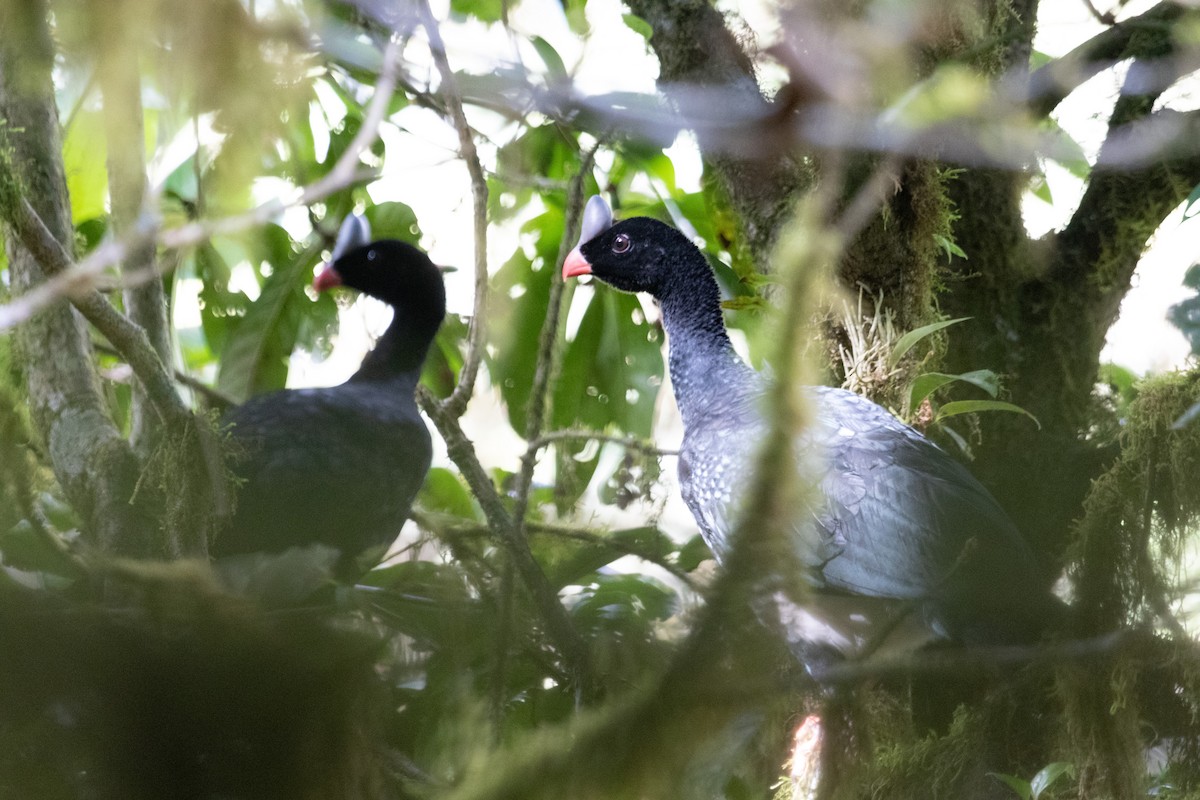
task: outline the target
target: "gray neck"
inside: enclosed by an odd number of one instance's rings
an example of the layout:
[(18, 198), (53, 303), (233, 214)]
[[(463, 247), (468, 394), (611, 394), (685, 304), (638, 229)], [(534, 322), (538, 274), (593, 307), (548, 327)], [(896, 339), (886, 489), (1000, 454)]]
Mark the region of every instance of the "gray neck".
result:
[(661, 298), (664, 326), (669, 338), (669, 367), (675, 397), (686, 429), (707, 417), (722, 415), (723, 411), (743, 401), (745, 393), (757, 391), (759, 376), (742, 361), (735, 351), (724, 326), (715, 278), (709, 272), (701, 285), (691, 285), (686, 293), (665, 292)]

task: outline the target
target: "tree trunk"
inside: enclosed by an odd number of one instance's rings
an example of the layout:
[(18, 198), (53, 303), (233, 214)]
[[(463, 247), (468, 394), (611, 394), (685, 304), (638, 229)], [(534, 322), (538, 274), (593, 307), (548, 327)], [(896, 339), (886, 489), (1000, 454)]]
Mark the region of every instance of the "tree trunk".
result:
[[(142, 546), (132, 532), (144, 529), (145, 520), (133, 497), (140, 470), (133, 452), (111, 420), (100, 395), (84, 321), (71, 306), (60, 303), (20, 326), (16, 336), (33, 418), (47, 448), (56, 477), (72, 505), (82, 515), (89, 538), (103, 550), (137, 554)], [(61, 158), (60, 132), (51, 78), (53, 53), (46, 22), (48, 12), (43, 0), (12, 0), (0, 7), (0, 65), (0, 115), (5, 122), (5, 145), (22, 187), (10, 187), (25, 196), (68, 252), (73, 252), (73, 231)], [(14, 237), (8, 236), (7, 247), (14, 296), (28, 290), (45, 280), (41, 266)]]

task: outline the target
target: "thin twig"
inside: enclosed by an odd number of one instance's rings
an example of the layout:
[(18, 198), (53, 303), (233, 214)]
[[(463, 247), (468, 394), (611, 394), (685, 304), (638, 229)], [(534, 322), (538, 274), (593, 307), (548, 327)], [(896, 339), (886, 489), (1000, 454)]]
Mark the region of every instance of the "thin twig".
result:
[[(243, 213), (211, 221), (197, 221), (166, 230), (158, 230), (158, 221), (147, 215), (121, 239), (110, 239), (100, 244), (87, 256), (5, 305), (0, 305), (0, 330), (10, 328), (27, 320), (40, 311), (65, 297), (71, 297), (95, 285), (107, 268), (121, 261), (132, 250), (152, 243), (166, 249), (177, 249), (197, 245), (219, 235), (233, 234), (266, 223), (291, 207), (311, 204), (364, 178), (357, 158), (373, 143), (395, 88), (395, 75), (399, 49), (395, 42), (391, 42), (384, 54), (380, 77), (360, 130), (329, 173), (286, 200), (273, 199)], [(143, 272), (139, 279), (153, 279), (157, 272)]]
[(418, 0), (417, 9), (428, 37), (430, 50), (441, 80), (440, 90), (458, 136), (460, 155), (466, 164), (470, 178), (473, 199), (474, 269), (474, 290), (473, 309), (467, 337), (467, 348), (457, 385), (444, 403), (457, 416), (461, 416), (472, 394), (483, 354), (488, 291), (487, 248), (487, 215), (488, 193), (487, 183), (474, 141), (473, 134), (465, 115), (462, 98), (455, 76), (449, 64), (439, 26), (431, 11), (427, 0)]
[(594, 693), (593, 678), (587, 647), (538, 563), (524, 538), (515, 535), (516, 529), (492, 481), (478, 460), (472, 444), (463, 431), (456, 415), (423, 386), (418, 386), (416, 397), (421, 408), (431, 419), (446, 443), (448, 456), (457, 467), (483, 509), (493, 534), (506, 550), (523, 582), (529, 591), (550, 636), (562, 656), (573, 682), (586, 694)]
[(678, 450), (660, 448), (652, 441), (635, 436), (627, 436), (607, 434), (585, 429), (563, 429), (547, 432), (537, 437), (529, 442), (528, 447), (532, 450), (538, 450), (555, 443), (565, 441), (594, 441), (618, 444), (628, 449), (635, 450), (658, 456), (678, 456)]
[[(557, 371), (556, 346), (559, 334), (559, 323), (565, 284), (558, 270), (570, 250), (571, 242), (579, 228), (583, 205), (583, 183), (590, 170), (598, 144), (585, 155), (580, 170), (570, 182), (565, 213), (564, 235), (560, 243), (548, 300), (547, 313), (540, 332), (534, 375), (527, 408), (525, 434), (527, 438), (535, 440), (540, 436), (549, 412), (549, 396), (548, 387), (551, 375)], [(539, 447), (531, 442), (522, 458), (516, 488), (513, 517), (518, 535), (522, 535)]]
[[(204, 397), (209, 405), (221, 410), (239, 405), (238, 400), (230, 395), (179, 369), (174, 369), (173, 376), (176, 381)], [(121, 354), (114, 346), (98, 341), (93, 341), (92, 346), (95, 351), (120, 358)]]
[(1048, 667), (1067, 662), (1089, 659), (1114, 653), (1132, 641), (1127, 632), (1116, 632), (1086, 639), (1055, 643), (1028, 645), (972, 647), (953, 650), (925, 651), (894, 657), (872, 659), (864, 662), (839, 662), (814, 671), (813, 676), (822, 686), (852, 684), (884, 678), (920, 675), (961, 675), (965, 672), (995, 673), (1000, 668), (1024, 665), (1044, 665)]

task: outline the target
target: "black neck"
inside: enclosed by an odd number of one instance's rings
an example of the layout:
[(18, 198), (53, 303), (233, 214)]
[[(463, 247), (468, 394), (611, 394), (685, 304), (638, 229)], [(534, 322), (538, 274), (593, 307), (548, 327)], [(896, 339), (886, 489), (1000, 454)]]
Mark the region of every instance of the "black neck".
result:
[(363, 360), (359, 370), (349, 380), (353, 382), (370, 381), (382, 381), (420, 371), (436, 330), (415, 330), (411, 321), (399, 319), (400, 311), (395, 309), (393, 319), (387, 330)]
[(727, 334), (720, 305), (719, 291), (714, 278), (706, 263), (702, 274), (691, 275), (660, 292), (664, 326), (669, 337), (669, 366), (674, 392), (685, 427), (697, 421), (708, 411), (723, 407), (725, 399), (733, 400), (732, 394), (745, 389), (747, 377), (755, 375), (737, 355)]

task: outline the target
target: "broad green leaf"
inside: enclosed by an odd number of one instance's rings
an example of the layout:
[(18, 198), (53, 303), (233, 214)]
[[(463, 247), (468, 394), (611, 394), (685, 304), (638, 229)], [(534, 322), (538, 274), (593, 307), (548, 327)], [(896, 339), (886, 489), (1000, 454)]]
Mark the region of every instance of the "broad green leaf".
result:
[(577, 35), (581, 36), (585, 36), (591, 31), (585, 14), (586, 0), (561, 0), (568, 25), (571, 31)]
[(1022, 800), (1032, 800), (1031, 788), (1029, 782), (1015, 776), (1001, 773), (995, 773), (989, 772), (988, 775), (998, 779), (1006, 785)]
[(965, 400), (946, 403), (939, 407), (936, 421), (962, 414), (990, 411), (999, 411), (1016, 413), (1024, 415), (1031, 419), (1040, 430), (1040, 422), (1030, 412), (1019, 406), (1008, 402), (993, 400)]
[(663, 371), (660, 335), (657, 328), (644, 320), (640, 304), (635, 296), (604, 288), (597, 288), (573, 341), (569, 342), (563, 357), (563, 367), (555, 393), (554, 420), (556, 427), (569, 427), (580, 422), (599, 431), (611, 425), (626, 433), (648, 437), (651, 431), (654, 408)]
[(536, 533), (534, 551), (552, 586), (558, 589), (573, 583), (633, 551), (661, 556), (674, 549), (673, 543), (655, 527), (639, 527), (634, 529), (619, 530), (597, 535), (594, 540), (584, 541), (558, 536), (552, 533)]
[(317, 256), (317, 247), (310, 247), (301, 255), (291, 255), (287, 233), (276, 226), (266, 226), (262, 231), (261, 244), (265, 245), (267, 260), (274, 270), (264, 281), (260, 295), (249, 307), (230, 333), (222, 349), (217, 384), (218, 388), (240, 400), (262, 392), (282, 388), (286, 382), (289, 358), (298, 338), (304, 314), (309, 312), (312, 302), (304, 290)]
[(622, 14), (622, 19), (629, 28), (644, 38), (648, 44), (654, 33), (652, 26), (646, 20), (641, 17), (631, 13)]
[(444, 398), (450, 395), (458, 380), (464, 361), (463, 355), (468, 329), (466, 321), (460, 315), (448, 314), (439, 330), (422, 369), (421, 382), (440, 398)]
[(568, 599), (572, 616), (582, 628), (626, 629), (644, 627), (646, 623), (669, 616), (675, 610), (677, 598), (675, 594), (655, 579), (641, 575), (628, 575), (610, 576), (599, 576), (578, 595)]
[(686, 572), (690, 572), (695, 569), (704, 561), (714, 559), (714, 555), (701, 536), (697, 534), (693, 537), (679, 549), (678, 560), (678, 566)]
[(1041, 769), (1033, 778), (1030, 783), (1031, 796), (1032, 800), (1038, 800), (1044, 792), (1064, 775), (1074, 774), (1074, 764), (1069, 762), (1053, 762)]
[[(519, 434), (525, 431), (526, 407), (536, 368), (537, 348), (542, 324), (547, 315), (549, 292), (555, 266), (552, 262), (557, 253), (557, 242), (561, 240), (563, 220), (560, 210), (550, 209), (525, 225), (522, 231), (536, 236), (535, 246), (539, 252), (537, 265), (519, 248), (492, 278), (495, 289), (490, 323), (495, 334), (495, 350), (488, 353), (488, 369), (505, 403), (510, 423)], [(555, 255), (546, 257), (552, 246)]]
[(546, 67), (549, 77), (555, 82), (566, 82), (569, 77), (566, 67), (562, 59), (552, 45), (541, 36), (533, 36), (531, 41), (536, 51)]
[(0, 533), (0, 552), (6, 565), (31, 572), (40, 572), (73, 579), (82, 578), (84, 574), (79, 565), (69, 557), (64, 549), (51, 543), (46, 536), (38, 533), (29, 522), (22, 520), (10, 530)]
[(904, 335), (895, 346), (888, 362), (890, 366), (896, 365), (912, 347), (925, 338), (947, 327), (964, 321), (971, 318), (965, 317), (948, 320), (945, 320), (929, 324), (913, 330)]
[(421, 232), (416, 215), (411, 207), (401, 202), (389, 201), (369, 206), (364, 213), (371, 225), (372, 236), (376, 239), (396, 239), (417, 245), (421, 236)]
[(63, 144), (63, 164), (69, 191), (73, 223), (77, 225), (87, 220), (106, 215), (107, 185), (106, 147), (102, 114), (95, 111), (80, 111), (74, 118), (66, 134)]
[(935, 372), (922, 374), (915, 379), (910, 389), (909, 408), (914, 409), (918, 407), (924, 399), (940, 388), (950, 383), (957, 382), (965, 382), (975, 386), (988, 393), (991, 397), (995, 398), (999, 390), (999, 382), (996, 374), (988, 370), (979, 370), (957, 375)]
[(433, 466), (428, 473), (418, 498), (419, 505), (426, 510), (445, 513), (464, 519), (478, 521), (480, 517), (479, 507), (458, 474), (447, 469)]

